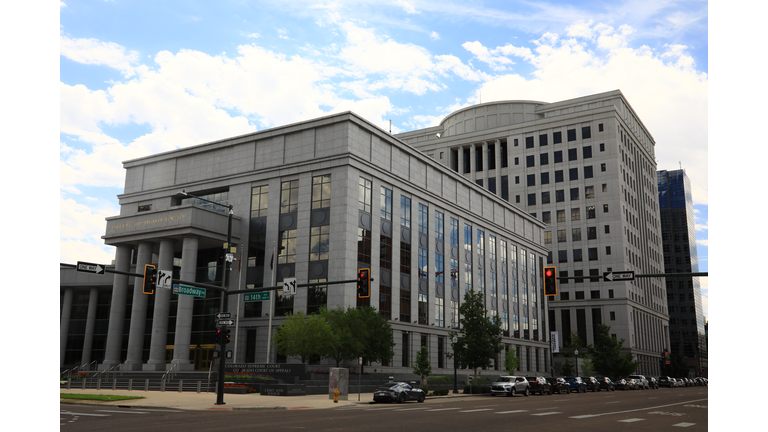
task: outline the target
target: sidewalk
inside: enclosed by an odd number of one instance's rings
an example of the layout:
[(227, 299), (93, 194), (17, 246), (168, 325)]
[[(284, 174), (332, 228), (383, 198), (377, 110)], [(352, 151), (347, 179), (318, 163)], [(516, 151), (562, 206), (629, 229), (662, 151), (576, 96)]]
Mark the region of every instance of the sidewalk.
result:
[[(326, 409), (350, 406), (361, 404), (366, 405), (372, 403), (372, 393), (361, 393), (359, 403), (357, 393), (348, 395), (349, 400), (340, 400), (336, 403), (326, 395), (286, 396), (264, 396), (257, 394), (224, 394), (224, 405), (216, 405), (217, 395), (213, 393), (182, 392), (172, 391), (161, 392), (157, 391), (100, 390), (90, 389), (61, 389), (59, 393), (82, 394), (93, 394), (131, 396), (140, 396), (144, 399), (136, 399), (107, 402), (88, 400), (66, 399), (59, 399), (62, 404), (80, 404), (99, 405), (141, 408), (196, 410), (244, 410), (267, 409)], [(428, 399), (460, 397), (471, 397), (476, 395), (470, 395), (458, 394)]]

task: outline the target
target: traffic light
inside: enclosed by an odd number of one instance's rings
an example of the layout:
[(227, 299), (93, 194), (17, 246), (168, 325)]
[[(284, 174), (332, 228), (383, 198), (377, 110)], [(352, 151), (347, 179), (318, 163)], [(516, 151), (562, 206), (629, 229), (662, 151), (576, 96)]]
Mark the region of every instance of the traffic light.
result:
[(223, 344), (225, 345), (229, 343), (230, 341), (230, 329), (225, 329), (224, 331), (224, 335)]
[(221, 346), (222, 344), (223, 335), (222, 333), (222, 329), (218, 328), (216, 330), (216, 338), (215, 342), (216, 344)]
[(557, 276), (556, 267), (544, 267), (544, 291), (545, 295), (550, 296), (555, 296), (557, 293)]
[(143, 284), (143, 293), (148, 294), (153, 294), (155, 289), (157, 271), (155, 266), (150, 264), (146, 264), (145, 266)]
[(370, 298), (370, 269), (366, 268), (366, 269), (358, 269), (357, 288), (358, 298)]

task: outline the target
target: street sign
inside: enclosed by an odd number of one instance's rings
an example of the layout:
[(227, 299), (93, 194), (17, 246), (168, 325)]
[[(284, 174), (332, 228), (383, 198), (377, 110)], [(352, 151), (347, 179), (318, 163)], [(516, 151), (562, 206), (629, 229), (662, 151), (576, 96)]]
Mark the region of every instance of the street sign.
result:
[(172, 270), (158, 270), (157, 274), (156, 283), (156, 287), (159, 288), (172, 289)]
[(271, 292), (268, 291), (264, 292), (259, 292), (247, 294), (244, 294), (244, 296), (243, 300), (247, 302), (250, 301), (266, 301), (270, 300), (270, 293)]
[(604, 272), (603, 277), (605, 281), (634, 281), (635, 277), (634, 271), (619, 271), (617, 272)]
[(176, 294), (191, 295), (193, 296), (205, 298), (206, 294), (206, 290), (204, 288), (200, 288), (178, 284), (174, 284), (172, 293)]
[(222, 313), (217, 313), (216, 316), (217, 319), (224, 319), (231, 318), (231, 313), (229, 312), (220, 312)]
[(234, 321), (230, 319), (231, 320), (219, 320), (218, 323), (219, 326), (229, 326), (234, 324)]
[(295, 278), (285, 278), (283, 281), (283, 291), (284, 295), (295, 295), (296, 293), (297, 279)]
[(76, 271), (102, 275), (106, 273), (105, 272), (106, 265), (92, 263), (82, 262), (78, 261)]

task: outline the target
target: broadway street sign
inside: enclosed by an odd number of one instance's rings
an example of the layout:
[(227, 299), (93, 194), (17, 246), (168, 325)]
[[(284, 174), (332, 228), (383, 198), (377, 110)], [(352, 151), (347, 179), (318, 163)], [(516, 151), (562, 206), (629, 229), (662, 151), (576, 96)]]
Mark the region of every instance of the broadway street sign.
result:
[(200, 288), (184, 285), (178, 284), (174, 284), (172, 293), (176, 294), (191, 295), (197, 297), (205, 298), (206, 294), (206, 290), (204, 288)]

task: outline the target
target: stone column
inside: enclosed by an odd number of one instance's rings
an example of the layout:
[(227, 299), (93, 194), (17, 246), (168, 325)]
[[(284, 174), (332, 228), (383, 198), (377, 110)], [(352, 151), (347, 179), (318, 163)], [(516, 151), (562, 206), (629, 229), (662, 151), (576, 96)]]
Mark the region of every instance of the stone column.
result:
[[(127, 357), (121, 370), (141, 370), (143, 362), (144, 335), (146, 324), (146, 317), (148, 298), (148, 294), (143, 294), (143, 283), (144, 281), (142, 277), (134, 277), (134, 284), (128, 344)], [(153, 243), (143, 242), (139, 244), (136, 268), (136, 273), (144, 273), (145, 264), (150, 264), (152, 257)]]
[(489, 166), (490, 158), (488, 155), (488, 150), (489, 146), (487, 141), (483, 141), (482, 144), (481, 158), (481, 162), (483, 166), (483, 173), (482, 177), (483, 181), (483, 188), (487, 190), (488, 188)]
[(94, 287), (90, 291), (84, 339), (82, 355), (82, 364), (87, 364), (88, 371), (90, 370), (91, 354), (93, 338), (95, 326), (96, 312), (98, 301), (98, 288)]
[[(179, 363), (179, 370), (194, 370), (194, 365), (190, 363), (189, 358), (194, 296), (186, 295), (179, 295), (178, 301), (175, 332), (174, 345), (173, 365)], [(189, 237), (183, 238), (182, 255), (182, 262), (180, 274), (180, 279), (186, 281), (192, 282), (196, 281), (195, 277), (196, 271), (198, 244), (199, 242), (197, 238)]]
[[(121, 363), (121, 353), (128, 284), (128, 275), (115, 274), (114, 278), (111, 302), (110, 315), (105, 354), (105, 358), (103, 362), (99, 367), (100, 370), (107, 369)], [(116, 249), (115, 269), (118, 271), (128, 272), (130, 266), (130, 262), (132, 247), (129, 245), (119, 245)]]
[(464, 169), (465, 159), (463, 146), (460, 146), (458, 149), (459, 167), (459, 171), (458, 171), (461, 176), (465, 176)]
[(473, 183), (475, 181), (477, 174), (476, 150), (476, 145), (471, 143), (470, 148), (470, 172), (469, 177)]
[[(143, 370), (150, 370), (155, 371), (166, 370), (166, 350), (168, 326), (169, 308), (172, 289), (157, 288), (155, 294), (155, 299), (153, 317), (149, 359), (147, 363), (143, 365)], [(174, 249), (175, 241), (170, 239), (163, 239), (160, 243), (158, 270), (162, 270), (173, 271), (173, 267)]]
[(501, 175), (502, 171), (501, 162), (501, 141), (496, 138), (494, 146), (495, 169), (495, 173), (494, 175), (496, 179), (496, 190), (495, 194), (498, 196), (501, 196)]
[(66, 345), (68, 334), (69, 321), (70, 321), (73, 292), (73, 288), (66, 288), (64, 292), (64, 299), (61, 313), (60, 332), (60, 366), (64, 366), (64, 361), (66, 349)]

